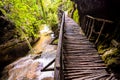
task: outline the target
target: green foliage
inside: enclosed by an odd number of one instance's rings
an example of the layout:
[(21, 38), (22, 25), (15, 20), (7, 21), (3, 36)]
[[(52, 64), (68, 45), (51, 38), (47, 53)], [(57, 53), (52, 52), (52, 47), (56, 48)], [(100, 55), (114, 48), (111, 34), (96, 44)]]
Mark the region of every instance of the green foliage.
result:
[(112, 58), (108, 60), (107, 63), (107, 67), (112, 68), (110, 67), (115, 67), (119, 65), (120, 65), (119, 59), (120, 61), (120, 59), (116, 58)]
[(18, 31), (21, 35), (21, 36), (25, 34), (22, 34), (24, 30), (24, 33), (26, 33), (26, 36), (36, 36), (35, 34), (37, 31), (38, 30), (36, 26), (40, 25), (36, 23), (38, 22), (36, 21), (39, 21), (39, 17), (40, 17), (38, 5), (36, 4), (35, 0), (4, 0), (4, 2), (0, 1), (0, 3), (3, 3), (3, 5), (0, 5), (1, 6), (3, 6), (3, 8), (1, 8), (1, 10), (3, 13), (8, 19), (9, 20), (15, 23), (15, 25)]
[[(44, 16), (45, 23), (51, 26), (52, 27), (56, 26), (57, 23), (58, 25), (58, 20), (57, 16), (58, 12), (57, 14), (58, 10), (58, 8), (61, 3), (61, 0), (48, 0), (44, 1), (42, 0), (43, 8), (44, 8), (44, 12), (43, 12), (45, 15), (44, 14), (45, 18)], [(46, 4), (46, 2), (47, 2), (47, 3)]]
[(100, 44), (97, 48), (99, 53), (100, 54), (102, 55), (108, 50), (112, 48), (109, 48), (105, 45)]
[(58, 44), (58, 39), (57, 39), (52, 43), (54, 44)]
[[(69, 15), (72, 16), (71, 14), (74, 9), (74, 7), (75, 3), (70, 0), (64, 0), (63, 5), (64, 3), (63, 8), (63, 10), (68, 12)], [(79, 23), (79, 17), (78, 10), (76, 8), (75, 11), (73, 13), (73, 18), (75, 21), (75, 22)]]
[(110, 49), (103, 54), (102, 57), (102, 58), (106, 64), (107, 67), (113, 72), (118, 70), (120, 66), (120, 51), (116, 48), (112, 48)]
[[(14, 23), (15, 23), (16, 28), (20, 34), (21, 36), (21, 37), (25, 35), (29, 37), (31, 36), (36, 37), (40, 27), (42, 27), (39, 25), (46, 24), (47, 24), (51, 26), (51, 27), (56, 25), (58, 22), (57, 15), (57, 11), (58, 7), (60, 4), (61, 0), (2, 0), (4, 1), (0, 1), (0, 9), (5, 16), (6, 16), (6, 18)], [(24, 34), (23, 33), (24, 31)]]
[(77, 8), (74, 12), (73, 17), (73, 18), (75, 21), (75, 22), (79, 23), (79, 16)]
[(102, 57), (103, 60), (107, 63), (108, 60), (114, 57), (116, 57), (120, 56), (119, 52), (120, 54), (120, 51), (116, 48), (111, 48), (110, 50), (105, 52)]
[(63, 5), (64, 3), (63, 8), (63, 10), (66, 11), (71, 11), (69, 10), (73, 9), (73, 2), (70, 0), (63, 0)]

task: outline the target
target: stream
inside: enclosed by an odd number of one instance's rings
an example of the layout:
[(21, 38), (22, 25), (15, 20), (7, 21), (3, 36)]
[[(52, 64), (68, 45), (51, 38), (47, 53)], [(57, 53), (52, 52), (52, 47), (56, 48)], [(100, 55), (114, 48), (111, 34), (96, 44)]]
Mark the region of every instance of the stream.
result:
[[(46, 26), (45, 26), (43, 30), (40, 31), (40, 35), (41, 37), (39, 41), (33, 46), (34, 54), (30, 53), (32, 54), (28, 54), (28, 55), (17, 60), (5, 67), (2, 73), (3, 75), (1, 79), (0, 80), (54, 80), (54, 71), (51, 71), (41, 72), (41, 68), (42, 69), (50, 62), (55, 58), (57, 46), (55, 45), (50, 45), (51, 40), (54, 38), (51, 30)], [(54, 62), (53, 64), (49, 67), (54, 67)]]

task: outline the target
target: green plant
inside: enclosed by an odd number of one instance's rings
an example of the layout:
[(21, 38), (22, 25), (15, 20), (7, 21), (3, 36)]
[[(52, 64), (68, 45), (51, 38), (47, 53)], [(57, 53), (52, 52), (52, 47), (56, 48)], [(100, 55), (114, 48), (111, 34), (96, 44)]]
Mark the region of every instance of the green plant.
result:
[(119, 55), (120, 51), (116, 48), (112, 48), (110, 49), (108, 50), (110, 51), (106, 51), (102, 56), (102, 58), (105, 62), (106, 63), (111, 59), (113, 58), (120, 57), (120, 53)]
[(21, 30), (25, 32), (26, 37), (30, 37), (32, 36), (36, 37), (39, 30), (39, 27), (43, 27), (39, 25), (46, 24), (47, 24), (51, 26), (52, 27), (56, 26), (57, 22), (58, 24), (57, 13), (58, 7), (61, 3), (61, 0), (3, 0), (5, 1), (0, 1), (0, 9), (2, 12), (6, 17), (6, 18), (14, 23), (15, 23), (16, 28), (21, 36), (21, 37), (23, 36), (23, 32), (22, 33), (20, 29), (23, 29)]
[(73, 14), (73, 18), (78, 24), (79, 22), (79, 17), (78, 10), (76, 9)]

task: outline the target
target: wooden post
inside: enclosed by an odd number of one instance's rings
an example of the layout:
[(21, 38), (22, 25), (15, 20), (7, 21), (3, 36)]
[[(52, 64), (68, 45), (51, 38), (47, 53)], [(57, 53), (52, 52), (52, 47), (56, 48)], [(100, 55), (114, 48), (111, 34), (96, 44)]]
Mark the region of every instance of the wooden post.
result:
[(88, 37), (91, 25), (92, 20), (91, 18), (87, 29), (86, 37), (87, 36)]
[(88, 37), (89, 41), (90, 40), (93, 30), (95, 21), (93, 18), (92, 26), (90, 31), (90, 35)]
[(86, 16), (86, 22), (84, 30), (84, 31), (86, 35), (88, 25), (89, 23), (89, 19), (88, 21)]
[(96, 45), (97, 43), (98, 42), (102, 32), (105, 24), (105, 21), (103, 21), (103, 23), (101, 27), (100, 31), (97, 38), (95, 42)]
[(85, 29), (86, 24), (85, 26), (86, 19), (86, 16), (84, 16), (83, 20), (84, 18), (83, 22), (82, 26), (81, 26), (84, 31)]

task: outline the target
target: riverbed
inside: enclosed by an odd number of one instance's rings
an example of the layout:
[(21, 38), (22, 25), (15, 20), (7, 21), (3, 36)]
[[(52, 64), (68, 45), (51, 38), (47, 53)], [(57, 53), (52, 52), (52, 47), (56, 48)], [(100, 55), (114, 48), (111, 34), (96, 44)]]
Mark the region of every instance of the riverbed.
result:
[[(50, 62), (54, 59), (55, 59), (57, 47), (57, 45), (50, 45), (50, 43), (53, 38), (51, 35), (53, 35), (51, 30), (47, 27), (45, 27), (42, 32), (42, 29), (40, 32), (40, 38), (37, 43), (33, 45), (33, 49), (34, 51), (32, 54), (30, 51), (28, 55), (17, 60), (5, 67), (4, 71), (3, 72), (3, 76), (0, 80), (54, 80), (54, 71), (51, 71), (41, 72), (41, 68), (42, 69)], [(54, 62), (50, 67), (54, 68)], [(19, 52), (18, 53), (19, 55)]]

